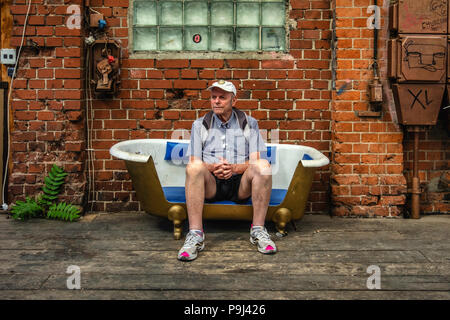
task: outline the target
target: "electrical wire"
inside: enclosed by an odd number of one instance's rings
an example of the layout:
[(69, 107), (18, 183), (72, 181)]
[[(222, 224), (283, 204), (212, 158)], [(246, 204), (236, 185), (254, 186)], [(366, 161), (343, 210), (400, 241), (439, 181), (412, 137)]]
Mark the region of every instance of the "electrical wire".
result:
[[(86, 105), (87, 129), (87, 144), (88, 166), (88, 175), (89, 179), (88, 184), (88, 198), (87, 203), (89, 207), (89, 201), (90, 199), (91, 206), (90, 210), (93, 211), (93, 207), (98, 195), (95, 190), (95, 172), (94, 151), (92, 143), (94, 113), (93, 104), (92, 90), (91, 85), (91, 76), (94, 69), (94, 64), (95, 62), (90, 55), (90, 51), (87, 49), (86, 58), (87, 73), (86, 77), (87, 81), (86, 80), (87, 101)], [(105, 45), (106, 52), (108, 52), (108, 48), (109, 38), (105, 32), (104, 36), (106, 40)], [(117, 41), (113, 41), (121, 48), (122, 48), (121, 43)]]
[(88, 8), (93, 12), (97, 14), (101, 14), (101, 13), (95, 10), (90, 7)]
[(92, 96), (91, 87), (91, 66), (90, 55), (90, 50), (86, 50), (86, 64), (87, 68), (86, 83), (86, 95), (87, 99), (86, 108), (86, 117), (87, 125), (86, 123), (87, 133), (87, 145), (88, 167), (88, 194), (87, 205), (91, 204), (90, 210), (92, 213), (93, 209), (94, 201), (96, 200), (95, 185), (95, 166), (93, 158), (92, 138), (93, 124), (94, 115), (93, 112)]
[(3, 202), (2, 206), (3, 210), (7, 210), (8, 206), (5, 200), (6, 184), (8, 173), (9, 160), (10, 150), (10, 130), (9, 117), (11, 101), (12, 92), (13, 88), (13, 84), (21, 52), (23, 45), (28, 19), (29, 14), (31, 6), (31, 0), (28, 0), (28, 7), (24, 23), (21, 42), (18, 53), (16, 57), (16, 61), (11, 79), (11, 84), (9, 88), (7, 104), (8, 104), (7, 112), (6, 116), (7, 124), (7, 132), (8, 144), (7, 142), (8, 147), (5, 171), (2, 188), (3, 193), (2, 197)]

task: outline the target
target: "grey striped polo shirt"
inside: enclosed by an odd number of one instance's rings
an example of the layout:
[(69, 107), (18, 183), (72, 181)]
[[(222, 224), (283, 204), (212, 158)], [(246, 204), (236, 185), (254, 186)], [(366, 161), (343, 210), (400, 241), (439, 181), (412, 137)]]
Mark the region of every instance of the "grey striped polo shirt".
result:
[(249, 159), (249, 154), (256, 152), (265, 152), (267, 149), (264, 141), (259, 129), (257, 121), (252, 117), (247, 115), (248, 124), (250, 127), (250, 134), (247, 142), (243, 132), (244, 131), (240, 128), (237, 116), (233, 110), (232, 117), (226, 122), (222, 122), (214, 113), (213, 118), (213, 122), (204, 145), (202, 143), (201, 133), (203, 117), (196, 120), (192, 126), (190, 142), (187, 153), (190, 156), (195, 156), (207, 163), (216, 163), (220, 162), (220, 157), (224, 158), (230, 163), (234, 164), (239, 163), (243, 163)]

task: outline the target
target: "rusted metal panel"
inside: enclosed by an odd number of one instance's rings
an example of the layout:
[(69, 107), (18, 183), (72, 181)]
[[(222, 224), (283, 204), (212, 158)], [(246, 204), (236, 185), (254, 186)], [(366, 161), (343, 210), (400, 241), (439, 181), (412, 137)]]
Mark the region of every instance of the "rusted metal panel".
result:
[(392, 30), (398, 30), (398, 3), (394, 4), (389, 7), (389, 29)]
[(396, 63), (400, 67), (400, 71), (397, 75), (399, 82), (417, 82), (430, 81), (445, 83), (447, 71), (446, 65), (447, 57), (447, 35), (440, 36), (432, 35), (401, 35), (399, 39), (400, 49), (399, 48), (401, 63)]
[(448, 0), (400, 0), (398, 4), (398, 33), (429, 33), (434, 34), (438, 33), (445, 34), (448, 30)]
[(446, 85), (444, 84), (393, 84), (392, 87), (395, 103), (396, 111), (399, 122), (404, 125), (435, 125), (443, 99)]
[(399, 56), (399, 44), (398, 39), (389, 39), (388, 42), (388, 77), (394, 80), (398, 78), (399, 61), (402, 59)]

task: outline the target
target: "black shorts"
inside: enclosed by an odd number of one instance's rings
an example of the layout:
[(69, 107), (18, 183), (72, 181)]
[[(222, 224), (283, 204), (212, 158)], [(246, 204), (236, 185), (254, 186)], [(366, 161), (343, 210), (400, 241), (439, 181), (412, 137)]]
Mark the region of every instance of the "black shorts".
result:
[(214, 177), (216, 181), (216, 193), (214, 197), (209, 199), (205, 199), (206, 202), (215, 202), (219, 201), (230, 200), (236, 203), (246, 203), (250, 197), (243, 199), (238, 199), (238, 193), (241, 180), (243, 174), (234, 175), (227, 180), (220, 179), (215, 176)]

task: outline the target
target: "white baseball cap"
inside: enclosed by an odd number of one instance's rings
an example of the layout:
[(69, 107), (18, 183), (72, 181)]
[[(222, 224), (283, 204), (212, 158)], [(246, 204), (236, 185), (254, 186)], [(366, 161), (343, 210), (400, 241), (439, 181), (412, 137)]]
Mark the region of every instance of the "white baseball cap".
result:
[(236, 89), (233, 83), (228, 81), (223, 80), (219, 80), (219, 81), (214, 82), (211, 86), (207, 88), (207, 90), (211, 90), (212, 88), (216, 87), (228, 92), (232, 92), (236, 97)]

